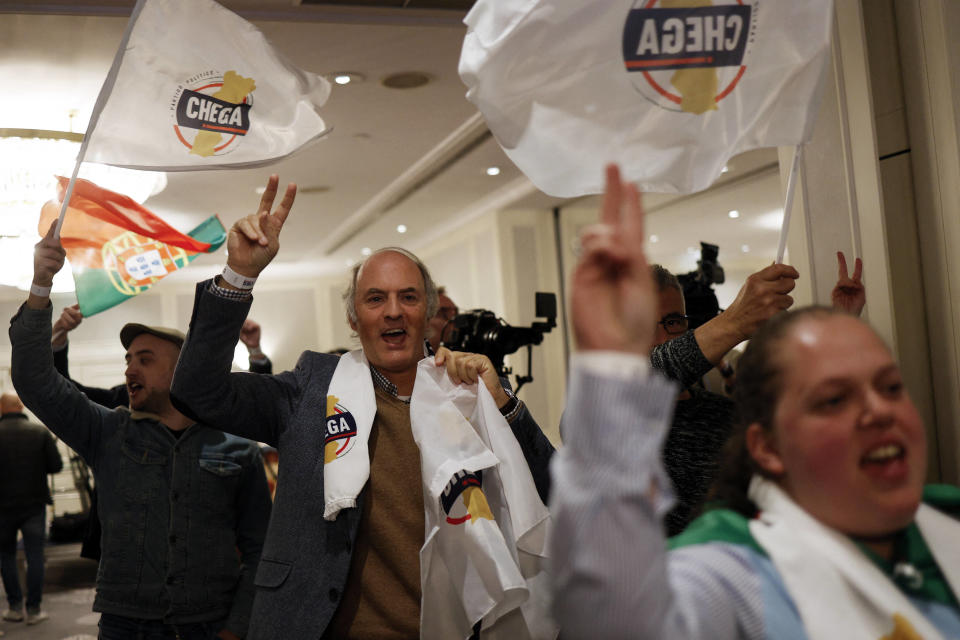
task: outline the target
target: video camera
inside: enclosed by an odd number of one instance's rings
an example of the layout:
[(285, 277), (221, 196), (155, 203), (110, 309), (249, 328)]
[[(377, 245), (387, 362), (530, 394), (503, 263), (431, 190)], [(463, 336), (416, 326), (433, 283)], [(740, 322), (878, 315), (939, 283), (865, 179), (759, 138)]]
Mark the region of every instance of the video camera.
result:
[[(516, 393), (526, 383), (533, 380), (531, 372), (532, 354), (532, 346), (542, 342), (544, 334), (556, 326), (556, 296), (552, 293), (537, 292), (535, 301), (536, 305), (536, 316), (547, 320), (535, 322), (529, 327), (515, 327), (508, 324), (489, 310), (476, 309), (459, 314), (450, 323), (452, 327), (449, 340), (444, 340), (442, 345), (451, 350), (484, 354), (490, 359), (500, 376), (504, 376), (512, 372), (510, 368), (504, 368), (504, 357), (515, 352), (525, 345), (528, 350), (528, 367), (526, 376), (517, 375)], [(448, 334), (444, 329), (443, 336)]]
[(690, 319), (689, 329), (695, 329), (719, 314), (720, 310), (718, 301), (712, 287), (713, 284), (723, 284), (725, 280), (724, 270), (718, 261), (719, 246), (701, 241), (701, 257), (697, 262), (698, 267), (696, 271), (683, 274), (677, 276), (683, 290), (686, 307), (686, 312)]

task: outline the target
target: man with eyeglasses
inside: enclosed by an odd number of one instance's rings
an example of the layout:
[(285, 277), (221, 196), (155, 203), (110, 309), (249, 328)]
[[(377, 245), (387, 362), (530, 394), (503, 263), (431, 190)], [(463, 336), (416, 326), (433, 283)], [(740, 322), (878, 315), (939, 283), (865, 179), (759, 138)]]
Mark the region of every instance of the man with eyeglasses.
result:
[(664, 519), (668, 535), (679, 534), (697, 514), (715, 475), (721, 450), (729, 435), (733, 420), (733, 402), (728, 398), (705, 390), (694, 384), (721, 360), (736, 345), (749, 338), (764, 321), (794, 303), (788, 293), (793, 289), (798, 272), (788, 265), (772, 265), (750, 276), (729, 309), (690, 332), (681, 285), (675, 276), (659, 264), (650, 267), (658, 290), (658, 320), (651, 356), (653, 366), (682, 384), (683, 390), (678, 397), (672, 425), (664, 444), (664, 465), (676, 492), (676, 504)]
[(458, 307), (446, 293), (445, 287), (441, 286), (437, 288), (438, 296), (438, 307), (436, 313), (430, 318), (429, 323), (428, 339), (433, 352), (436, 353), (443, 340), (450, 337), (453, 326), (453, 321), (459, 313)]

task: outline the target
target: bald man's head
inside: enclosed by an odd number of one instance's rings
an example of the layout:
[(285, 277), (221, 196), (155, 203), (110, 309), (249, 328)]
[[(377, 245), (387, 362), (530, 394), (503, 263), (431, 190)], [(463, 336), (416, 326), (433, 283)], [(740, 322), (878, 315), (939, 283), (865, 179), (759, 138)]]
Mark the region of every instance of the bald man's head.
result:
[(0, 414), (17, 413), (22, 413), (23, 409), (23, 405), (16, 393), (8, 392), (0, 395)]

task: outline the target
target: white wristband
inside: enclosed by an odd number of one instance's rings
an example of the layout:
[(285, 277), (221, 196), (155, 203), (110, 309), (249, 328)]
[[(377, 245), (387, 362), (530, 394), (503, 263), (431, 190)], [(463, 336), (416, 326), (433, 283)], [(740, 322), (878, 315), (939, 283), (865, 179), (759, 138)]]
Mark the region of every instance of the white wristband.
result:
[(49, 297), (53, 286), (42, 286), (32, 283), (30, 289), (30, 293), (36, 296), (41, 297)]
[(252, 290), (257, 278), (253, 277), (244, 276), (233, 271), (229, 266), (225, 266), (221, 276), (226, 282), (241, 290)]

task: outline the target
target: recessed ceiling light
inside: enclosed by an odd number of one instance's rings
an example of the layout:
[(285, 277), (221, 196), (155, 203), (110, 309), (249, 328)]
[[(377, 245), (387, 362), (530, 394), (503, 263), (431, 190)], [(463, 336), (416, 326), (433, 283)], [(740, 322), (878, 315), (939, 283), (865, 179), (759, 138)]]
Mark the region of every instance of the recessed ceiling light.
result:
[(737, 210), (730, 210), (728, 213), (729, 218), (734, 219), (739, 218), (741, 213)]
[(744, 253), (748, 253), (750, 250), (750, 249), (749, 245), (745, 244), (744, 243), (741, 247), (741, 251)]
[(649, 241), (652, 243), (656, 243), (659, 241), (659, 237), (655, 234), (653, 234), (649, 236)]
[(403, 224), (399, 224), (396, 228), (397, 232), (402, 234), (406, 232), (407, 230), (407, 226)]
[(345, 71), (339, 71), (326, 74), (326, 78), (336, 84), (341, 86), (353, 83), (354, 84), (362, 82), (365, 80), (365, 76), (361, 73)]
[(386, 87), (396, 89), (410, 89), (422, 87), (430, 82), (431, 78), (429, 74), (418, 71), (410, 71), (408, 72), (401, 72), (388, 75), (381, 80), (381, 84)]
[(488, 176), (495, 176), (499, 175), (501, 171), (499, 167), (495, 166), (492, 166), (487, 168), (486, 169), (485, 171)]
[(361, 249), (361, 254), (366, 257), (371, 255), (372, 251), (369, 247), (365, 247)]
[(729, 169), (728, 165), (724, 165), (722, 169), (721, 170), (721, 174), (725, 174), (725, 173), (729, 172), (730, 169)]

